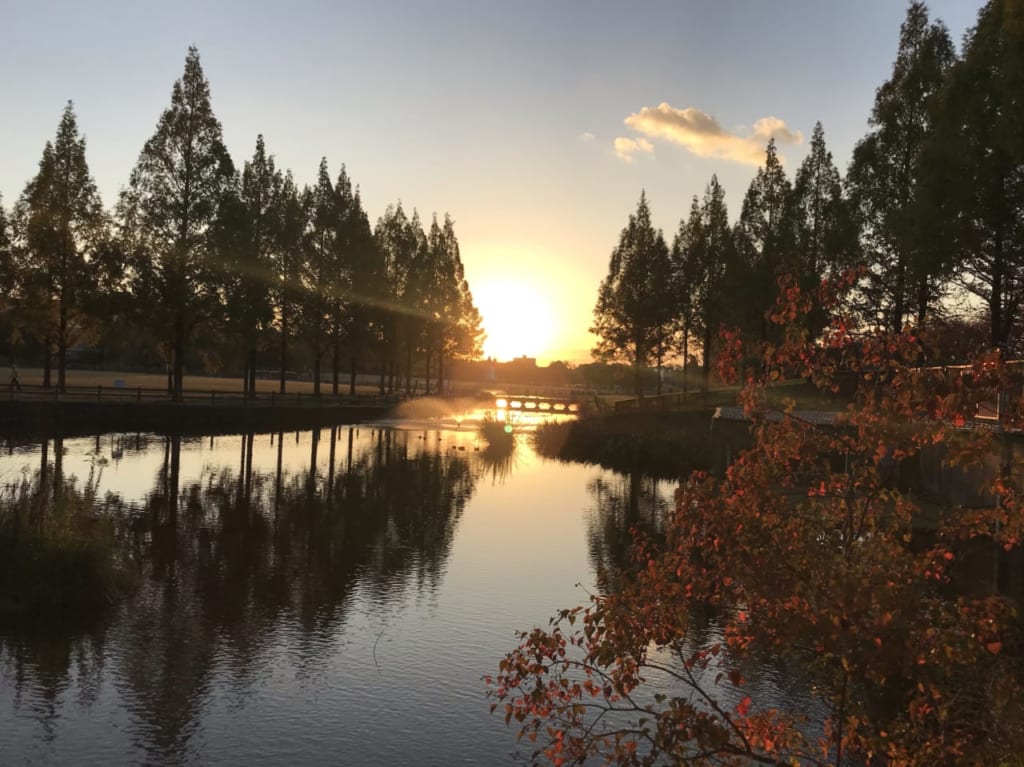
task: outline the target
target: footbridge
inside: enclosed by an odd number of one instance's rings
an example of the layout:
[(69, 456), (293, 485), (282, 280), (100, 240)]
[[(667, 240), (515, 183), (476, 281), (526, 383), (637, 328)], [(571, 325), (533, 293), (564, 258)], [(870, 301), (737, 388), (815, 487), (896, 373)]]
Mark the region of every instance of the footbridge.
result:
[(519, 412), (534, 412), (548, 414), (571, 415), (578, 415), (581, 405), (573, 398), (565, 397), (502, 395), (495, 395), (493, 399), (494, 407), (500, 410), (507, 410)]

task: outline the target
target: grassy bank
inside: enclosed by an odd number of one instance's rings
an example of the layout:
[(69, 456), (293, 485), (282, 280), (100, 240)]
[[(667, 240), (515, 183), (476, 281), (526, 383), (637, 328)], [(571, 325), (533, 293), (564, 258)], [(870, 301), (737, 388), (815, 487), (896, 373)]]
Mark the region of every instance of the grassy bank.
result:
[(594, 464), (628, 474), (638, 474), (665, 479), (680, 479), (696, 469), (712, 470), (720, 460), (720, 447), (711, 432), (713, 410), (693, 410), (679, 413), (647, 412), (634, 412), (587, 417), (572, 421), (541, 425), (534, 434), (534, 443), (538, 452), (545, 456), (562, 460)]

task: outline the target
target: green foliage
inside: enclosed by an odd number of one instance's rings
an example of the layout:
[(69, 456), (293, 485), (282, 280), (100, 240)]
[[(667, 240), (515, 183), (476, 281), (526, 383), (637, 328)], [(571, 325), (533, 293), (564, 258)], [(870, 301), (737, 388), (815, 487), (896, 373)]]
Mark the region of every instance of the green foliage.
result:
[(942, 91), (932, 105), (935, 127), (926, 147), (922, 205), (928, 215), (926, 236), (933, 250), (947, 255), (962, 265), (959, 274), (961, 286), (986, 304), (990, 328), (989, 344), (1009, 350), (1019, 332), (1020, 311), (1024, 297), (1024, 140), (1021, 129), (1024, 113), (1020, 95), (1024, 88), (1024, 4), (1017, 0), (990, 0), (980, 11), (976, 26), (968, 33), (962, 59), (951, 67)]
[(927, 235), (939, 222), (927, 212), (920, 199), (919, 184), (928, 167), (921, 154), (935, 127), (931, 103), (941, 89), (956, 55), (946, 27), (940, 22), (930, 22), (924, 2), (911, 3), (900, 31), (899, 48), (890, 79), (879, 87), (870, 119), (871, 131), (856, 146), (847, 178), (849, 193), (861, 231), (861, 242), (868, 271), (861, 292), (860, 313), (867, 322), (880, 324), (896, 333), (903, 329), (908, 317), (915, 314), (918, 326), (923, 323), (933, 309), (953, 263), (950, 250)]
[(791, 224), (792, 187), (782, 167), (772, 138), (766, 148), (765, 164), (758, 170), (745, 195), (740, 216), (735, 227), (736, 258), (733, 272), (729, 278), (731, 285), (742, 292), (734, 298), (736, 313), (731, 322), (743, 328), (752, 336), (765, 340), (770, 329), (766, 314), (774, 298), (775, 283), (778, 276), (785, 272), (794, 249), (794, 240)]
[(232, 192), (236, 183), (233, 163), (223, 142), (221, 125), (212, 111), (209, 86), (201, 68), (198, 51), (190, 46), (182, 78), (173, 83), (170, 106), (160, 116), (154, 135), (145, 143), (120, 202), (122, 228), (131, 252), (135, 254), (133, 292), (148, 309), (153, 328), (173, 353), (173, 394), (180, 399), (186, 341), (197, 325), (217, 315), (219, 306), (215, 263), (212, 258), (212, 231), (227, 194)]
[(646, 195), (642, 192), (635, 215), (631, 215), (610, 258), (608, 273), (600, 286), (591, 331), (600, 337), (593, 352), (594, 358), (609, 361), (621, 359), (631, 362), (635, 372), (635, 392), (642, 395), (641, 368), (655, 360), (659, 363), (671, 344), (671, 329), (676, 315), (675, 299), (672, 289), (672, 270), (668, 247), (661, 232), (653, 227)]
[[(843, 201), (840, 175), (825, 144), (823, 129), (819, 121), (815, 126), (810, 143), (810, 151), (796, 172), (791, 201), (787, 210), (791, 220), (788, 225), (794, 239), (793, 249), (786, 262), (786, 269), (796, 277), (801, 288), (806, 292), (812, 291), (826, 279), (834, 278), (843, 270), (854, 266), (858, 255), (857, 234), (848, 205)], [(826, 319), (820, 310), (808, 314), (808, 333), (815, 338), (823, 328)]]
[(96, 287), (94, 271), (89, 267), (89, 254), (105, 239), (107, 222), (95, 183), (90, 174), (85, 156), (85, 139), (79, 135), (73, 105), (69, 102), (65, 108), (54, 141), (46, 143), (37, 174), (27, 185), (15, 209), (15, 239), (16, 279), (12, 280), (22, 327), (48, 347), (53, 342), (58, 354), (58, 388), (64, 390), (67, 348), (83, 336), (92, 318), (82, 309)]

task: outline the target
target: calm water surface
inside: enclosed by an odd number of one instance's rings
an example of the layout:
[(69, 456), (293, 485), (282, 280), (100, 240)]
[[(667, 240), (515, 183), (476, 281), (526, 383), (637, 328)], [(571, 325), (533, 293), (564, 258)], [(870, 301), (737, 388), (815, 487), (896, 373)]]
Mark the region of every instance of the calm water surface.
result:
[(9, 485), (42, 469), (113, 494), (123, 540), (144, 573), (141, 588), (102, 625), (76, 629), (0, 630), (0, 764), (216, 764), (489, 765), (529, 761), (500, 717), (490, 715), (481, 679), (516, 642), (514, 630), (545, 624), (556, 609), (585, 601), (599, 564), (622, 561), (632, 524), (655, 525), (671, 496), (672, 486), (539, 458), (521, 436), (512, 457), (490, 454), (470, 423), (422, 421), (358, 426), (297, 433), (174, 439), (153, 435), (114, 435), (22, 446), (0, 458), (0, 484)]

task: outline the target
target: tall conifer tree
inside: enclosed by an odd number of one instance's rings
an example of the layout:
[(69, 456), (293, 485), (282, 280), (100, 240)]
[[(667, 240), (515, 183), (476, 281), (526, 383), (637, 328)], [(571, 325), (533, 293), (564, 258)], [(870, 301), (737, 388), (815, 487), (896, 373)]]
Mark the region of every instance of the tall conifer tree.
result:
[(961, 285), (984, 302), (987, 309), (991, 345), (1019, 354), (1021, 309), (1024, 305), (1024, 101), (1024, 1), (1018, 0), (991, 0), (980, 10), (977, 23), (966, 37), (963, 59), (951, 69), (948, 86), (937, 101), (936, 132), (926, 154), (928, 172), (924, 192), (932, 216), (925, 234), (931, 234), (936, 248), (956, 255)]
[(155, 328), (170, 348), (173, 368), (170, 387), (175, 398), (181, 399), (186, 343), (196, 325), (216, 313), (219, 305), (214, 268), (210, 261), (210, 232), (225, 194), (231, 189), (235, 176), (232, 161), (223, 143), (221, 126), (212, 110), (209, 85), (203, 73), (196, 47), (189, 47), (182, 78), (173, 83), (170, 106), (160, 116), (154, 135), (147, 141), (132, 172), (128, 188), (122, 194), (120, 212), (126, 234), (145, 261), (138, 270), (136, 291), (152, 309)]
[(769, 326), (766, 315), (775, 298), (776, 278), (790, 267), (793, 239), (789, 226), (791, 219), (787, 209), (791, 199), (791, 184), (786, 176), (776, 150), (775, 142), (772, 138), (767, 144), (765, 164), (758, 170), (745, 195), (740, 216), (735, 228), (737, 254), (745, 270), (745, 276), (735, 284), (744, 286), (741, 300), (737, 302), (741, 316), (737, 317), (740, 323), (763, 339), (767, 337)]
[(955, 60), (955, 51), (947, 30), (941, 22), (931, 22), (924, 2), (911, 3), (901, 29), (898, 53), (890, 78), (878, 88), (870, 120), (871, 130), (856, 146), (846, 181), (861, 231), (861, 243), (869, 271), (863, 290), (862, 312), (868, 322), (880, 324), (898, 333), (913, 312), (919, 325), (923, 322), (938, 297), (941, 281), (949, 267), (946, 248), (928, 248), (920, 236), (923, 222), (919, 221), (918, 184), (922, 171), (921, 152), (934, 128), (929, 102), (941, 89), (948, 70)]
[[(710, 368), (715, 336), (725, 318), (726, 286), (731, 274), (738, 273), (734, 242), (728, 219), (725, 191), (718, 180), (717, 175), (713, 175), (705, 190), (701, 205), (702, 238), (701, 249), (699, 307), (700, 324), (703, 331), (702, 353), (703, 363), (703, 387), (706, 393), (710, 384)], [(732, 283), (734, 291), (737, 283)]]
[[(856, 251), (856, 236), (842, 196), (841, 177), (826, 146), (822, 126), (819, 121), (814, 128), (810, 144), (810, 151), (796, 171), (791, 203), (787, 209), (792, 221), (788, 227), (795, 239), (791, 261), (791, 271), (805, 292), (816, 288), (824, 278), (836, 275), (839, 270), (852, 264)], [(814, 336), (821, 330), (824, 320), (821, 310), (807, 314), (808, 330)]]
[(88, 320), (81, 311), (82, 304), (92, 289), (87, 261), (89, 251), (104, 238), (105, 219), (100, 198), (85, 159), (85, 138), (79, 135), (73, 105), (69, 102), (65, 108), (54, 141), (46, 143), (36, 176), (28, 183), (17, 206), (16, 217), (19, 234), (21, 261), (18, 269), (21, 283), (22, 315), (45, 346), (44, 385), (49, 385), (51, 344), (55, 345), (57, 353), (57, 384), (60, 391), (65, 390), (67, 350)]
[(596, 358), (606, 360), (627, 359), (634, 367), (634, 391), (641, 396), (643, 392), (643, 368), (653, 361), (661, 342), (664, 327), (671, 319), (674, 307), (670, 302), (669, 258), (668, 247), (661, 231), (654, 228), (645, 193), (641, 194), (636, 213), (631, 215), (610, 258), (608, 273), (600, 286), (591, 331), (600, 338), (592, 353)]

